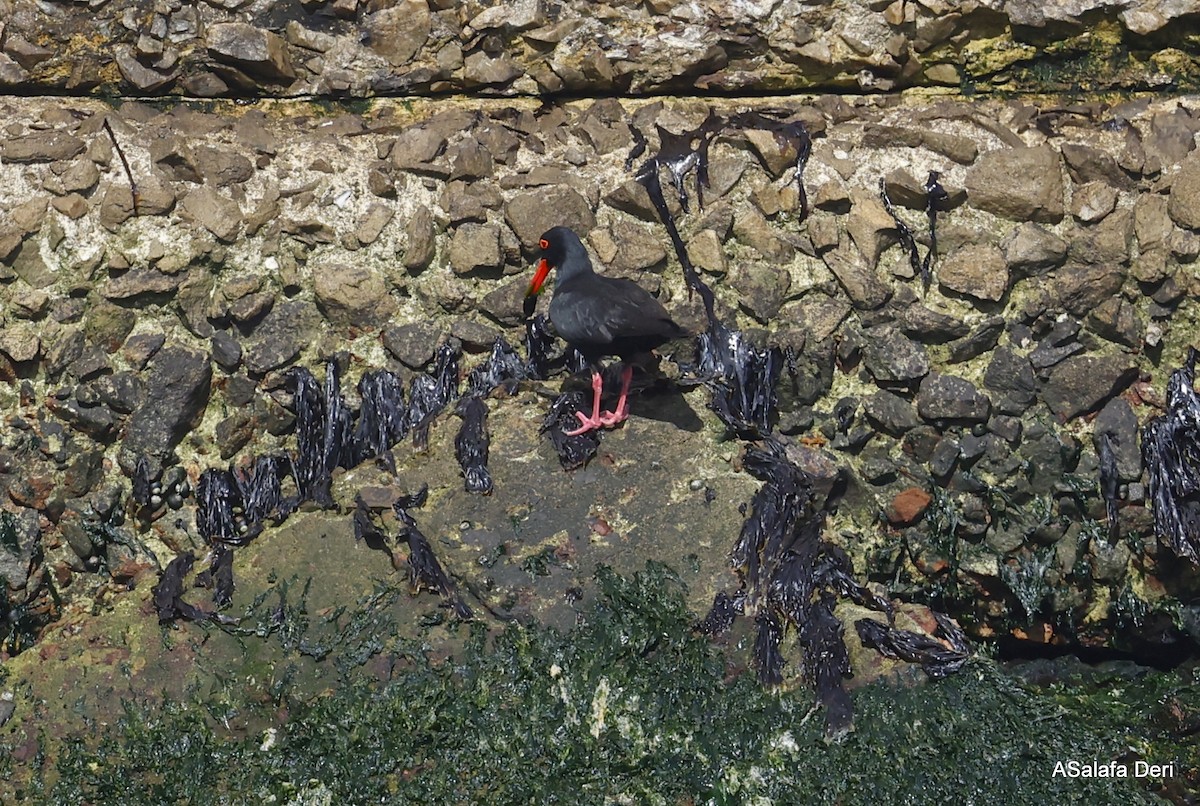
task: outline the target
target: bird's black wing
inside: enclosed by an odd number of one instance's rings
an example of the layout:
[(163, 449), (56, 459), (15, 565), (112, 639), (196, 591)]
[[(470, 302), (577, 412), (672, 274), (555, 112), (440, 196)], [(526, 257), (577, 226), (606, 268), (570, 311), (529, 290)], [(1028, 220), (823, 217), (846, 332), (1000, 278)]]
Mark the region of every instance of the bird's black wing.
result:
[(592, 345), (603, 346), (619, 341), (642, 339), (669, 339), (683, 334), (683, 330), (673, 321), (659, 301), (632, 281), (620, 278), (607, 278), (601, 293), (577, 291), (568, 287), (558, 290), (552, 305), (551, 315), (560, 336), (573, 345)]

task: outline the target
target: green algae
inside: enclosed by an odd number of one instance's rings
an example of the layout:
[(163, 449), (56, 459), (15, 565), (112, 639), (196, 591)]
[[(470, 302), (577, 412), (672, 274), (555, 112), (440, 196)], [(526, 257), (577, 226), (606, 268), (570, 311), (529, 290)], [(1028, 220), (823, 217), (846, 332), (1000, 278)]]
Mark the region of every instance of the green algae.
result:
[[(1160, 803), (1137, 779), (1054, 778), (1055, 762), (1148, 761), (1195, 768), (1200, 752), (1156, 726), (1162, 700), (1200, 703), (1200, 680), (1187, 672), (1036, 688), (1017, 680), (989, 660), (975, 660), (958, 676), (916, 688), (874, 684), (855, 691), (856, 731), (836, 744), (825, 741), (822, 720), (809, 718), (811, 695), (805, 691), (766, 693), (746, 674), (737, 674), (720, 648), (693, 633), (680, 581), (666, 566), (651, 564), (628, 578), (602, 567), (595, 577), (600, 596), (573, 632), (511, 626), (499, 631), (470, 624), (453, 656), (434, 655), (428, 642), (407, 639), (387, 645), (392, 672), (386, 680), (342, 670), (343, 685), (310, 701), (279, 704), (176, 702), (156, 711), (127, 706), (122, 720), (95, 740), (72, 738), (45, 774), (19, 795), (55, 803), (103, 802), (204, 804), (256, 802), (601, 803), (921, 803), (925, 802)], [(261, 733), (223, 730), (221, 714), (232, 709), (267, 711), (273, 717)], [(306, 638), (292, 635), (297, 650)]]

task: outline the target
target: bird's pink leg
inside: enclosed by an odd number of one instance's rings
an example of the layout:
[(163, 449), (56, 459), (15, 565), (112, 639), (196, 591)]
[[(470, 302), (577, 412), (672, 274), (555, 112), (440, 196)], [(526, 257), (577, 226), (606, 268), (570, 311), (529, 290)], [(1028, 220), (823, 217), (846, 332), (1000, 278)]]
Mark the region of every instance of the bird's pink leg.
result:
[(604, 427), (605, 423), (600, 411), (601, 401), (603, 390), (603, 382), (602, 375), (593, 369), (592, 382), (594, 397), (592, 417), (589, 417), (581, 411), (575, 412), (582, 426), (572, 431), (563, 431), (564, 436), (575, 436)]
[(633, 374), (633, 366), (627, 363), (622, 372), (622, 384), (616, 409), (612, 412), (604, 412), (598, 415), (603, 426), (610, 427), (618, 424), (628, 419), (628, 409), (627, 398)]

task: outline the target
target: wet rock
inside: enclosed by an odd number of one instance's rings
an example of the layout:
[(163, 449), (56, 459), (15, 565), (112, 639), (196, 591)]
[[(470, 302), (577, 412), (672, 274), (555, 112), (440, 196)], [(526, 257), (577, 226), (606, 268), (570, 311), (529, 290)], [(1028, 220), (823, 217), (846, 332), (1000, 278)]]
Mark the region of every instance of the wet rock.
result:
[(403, 260), (405, 268), (412, 273), (419, 273), (429, 266), (436, 254), (436, 228), (431, 211), (427, 207), (419, 206), (407, 220), (404, 228), (407, 242)]
[(379, 325), (388, 319), (395, 310), (395, 302), (390, 296), (383, 279), (375, 272), (363, 265), (332, 264), (314, 269), (314, 298), (317, 306), (329, 321), (338, 326), (368, 327)]
[(898, 437), (921, 424), (913, 404), (904, 398), (885, 390), (881, 390), (866, 398), (864, 402), (864, 412), (874, 427), (894, 437)]
[(120, 457), (123, 469), (130, 474), (138, 458), (144, 455), (166, 464), (176, 445), (201, 416), (207, 404), (212, 374), (207, 354), (171, 344), (160, 350), (148, 364), (145, 388), (145, 397), (129, 417)]
[(441, 328), (431, 322), (417, 322), (409, 324), (389, 327), (383, 331), (383, 343), (388, 352), (403, 364), (411, 369), (418, 370), (424, 368), (433, 358), (442, 333)]
[(1130, 385), (1138, 376), (1137, 365), (1127, 356), (1072, 356), (1055, 366), (1042, 391), (1042, 398), (1050, 409), (1062, 420), (1066, 421), (1098, 409), (1114, 396)]
[(237, 202), (222, 196), (208, 186), (202, 186), (191, 191), (185, 196), (181, 206), (181, 214), (202, 226), (222, 241), (229, 243), (235, 240), (242, 224), (242, 214)]
[(826, 264), (846, 293), (854, 307), (867, 310), (877, 309), (886, 303), (891, 294), (891, 290), (880, 278), (874, 269), (868, 265), (858, 249), (845, 242), (826, 252), (822, 257)]
[(1037, 224), (1027, 222), (1019, 225), (1009, 232), (1000, 242), (1000, 246), (1010, 270), (1018, 276), (1026, 277), (1041, 274), (1047, 270), (1059, 265), (1065, 260), (1068, 247), (1067, 242)]
[(1000, 149), (983, 154), (967, 174), (966, 183), (969, 203), (976, 208), (1010, 220), (1044, 223), (1057, 223), (1063, 219), (1065, 187), (1062, 177), (1062, 163), (1058, 154), (1050, 145), (1037, 147)]
[(950, 344), (946, 362), (950, 364), (962, 363), (992, 350), (998, 343), (1000, 337), (1004, 332), (1006, 323), (1003, 317), (995, 316), (984, 321), (968, 336), (954, 342)]
[(567, 226), (584, 238), (595, 226), (595, 217), (592, 207), (580, 193), (572, 188), (563, 186), (556, 186), (536, 191), (528, 191), (516, 194), (505, 206), (505, 218), (525, 249), (532, 252), (542, 234), (554, 226)]
[(80, 139), (63, 131), (51, 130), (37, 132), (0, 139), (0, 158), (7, 162), (29, 163), (68, 160), (82, 153), (86, 144)]
[(299, 300), (287, 300), (276, 305), (255, 328), (249, 343), (245, 348), (244, 357), (245, 368), (251, 373), (261, 375), (292, 363), (305, 347), (316, 341), (317, 314), (313, 307)]
[(131, 413), (145, 396), (145, 388), (142, 379), (136, 374), (132, 372), (119, 372), (103, 376), (92, 382), (92, 386), (101, 403), (117, 412), (125, 414)]
[(223, 22), (209, 26), (205, 38), (205, 44), (210, 54), (219, 61), (229, 64), (268, 81), (288, 83), (297, 76), (288, 55), (285, 40), (272, 32), (239, 22)]
[(212, 360), (228, 373), (234, 371), (240, 363), (242, 356), (242, 347), (229, 333), (218, 331), (213, 334), (210, 340)]
[(906, 337), (891, 323), (864, 329), (862, 352), (863, 364), (877, 382), (888, 384), (910, 384), (927, 375), (930, 370), (930, 361), (924, 346)]
[(486, 224), (464, 223), (456, 229), (449, 248), (449, 261), (452, 271), (459, 276), (481, 270), (499, 271), (503, 266), (504, 261), (501, 249), (500, 234), (496, 225)]
[[(9, 514), (9, 522), (12, 527), (10, 538), (0, 552), (0, 577), (5, 580), (10, 590), (24, 590), (30, 580), (28, 575), (39, 564), (33, 561), (35, 553), (39, 551), (41, 536), (38, 513), (34, 509), (21, 507), (16, 515)], [(5, 590), (6, 598), (9, 592)]]
[(383, 9), (367, 15), (363, 19), (363, 26), (368, 36), (368, 47), (384, 58), (395, 68), (409, 63), (430, 37), (432, 19), (428, 3), (423, 0), (403, 0), (393, 7)]
[(122, 353), (126, 361), (136, 370), (141, 370), (145, 368), (148, 362), (161, 348), (165, 342), (165, 335), (161, 333), (139, 333), (129, 337), (123, 346)]
[(1093, 445), (1099, 455), (1101, 435), (1110, 436), (1110, 443), (1117, 460), (1118, 477), (1123, 481), (1137, 481), (1142, 475), (1142, 455), (1138, 438), (1140, 428), (1137, 416), (1133, 411), (1128, 401), (1120, 397), (1114, 397), (1105, 404), (1093, 422)]
[(931, 373), (922, 380), (915, 400), (919, 415), (927, 421), (935, 423), (945, 421), (986, 422), (991, 410), (991, 399), (969, 381), (960, 377), (936, 373)]
[(1009, 288), (1009, 267), (1004, 255), (999, 248), (990, 244), (968, 244), (951, 253), (939, 265), (936, 276), (939, 286), (975, 299), (995, 302), (1003, 299)]

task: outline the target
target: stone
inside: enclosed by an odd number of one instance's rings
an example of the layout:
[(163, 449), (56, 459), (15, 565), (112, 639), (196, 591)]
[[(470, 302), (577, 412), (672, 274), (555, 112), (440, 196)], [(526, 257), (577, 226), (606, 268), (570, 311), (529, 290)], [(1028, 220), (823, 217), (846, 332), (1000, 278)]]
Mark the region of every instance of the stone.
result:
[(864, 366), (877, 382), (889, 384), (910, 384), (927, 375), (930, 370), (930, 361), (924, 346), (904, 336), (894, 324), (883, 324), (864, 329), (862, 334), (863, 338), (862, 356)]
[(68, 218), (73, 220), (77, 220), (87, 214), (89, 207), (86, 199), (78, 193), (70, 193), (64, 196), (56, 197), (50, 201), (50, 205), (56, 210)]
[(947, 355), (947, 364), (961, 363), (972, 359), (990, 351), (996, 346), (1005, 329), (1005, 319), (1001, 316), (994, 316), (984, 321), (969, 335), (950, 344)]
[(244, 364), (247, 371), (260, 376), (289, 364), (296, 359), (304, 348), (316, 341), (319, 319), (312, 304), (293, 299), (278, 303), (255, 328), (248, 344), (244, 348)]
[(463, 79), (469, 86), (505, 86), (523, 74), (524, 70), (506, 52), (494, 57), (480, 51), (467, 55), (464, 61)]
[(220, 22), (208, 27), (205, 37), (205, 45), (210, 55), (222, 62), (233, 65), (250, 74), (272, 82), (290, 83), (297, 76), (288, 55), (285, 39), (276, 34), (243, 22)]
[(753, 262), (740, 267), (732, 273), (730, 278), (732, 286), (738, 293), (739, 304), (764, 326), (775, 320), (791, 287), (791, 278), (789, 273), (783, 269), (763, 262)]
[(1141, 346), (1146, 330), (1145, 322), (1135, 305), (1120, 297), (1110, 297), (1087, 314), (1087, 324), (1092, 331), (1103, 338), (1135, 349)]
[(215, 148), (200, 144), (191, 150), (196, 170), (206, 183), (218, 187), (224, 187), (245, 182), (254, 176), (254, 166), (246, 157), (228, 148)]
[(388, 61), (394, 68), (408, 64), (426, 43), (431, 33), (432, 18), (427, 0), (402, 0), (393, 6), (368, 14), (363, 18), (362, 25), (369, 37), (368, 47)]
[(487, 293), (479, 302), (479, 307), (482, 312), (494, 320), (504, 325), (512, 327), (522, 324), (524, 318), (523, 313), (524, 302), (528, 285), (528, 278), (521, 278), (500, 286)]
[(1009, 270), (1019, 277), (1035, 276), (1061, 264), (1066, 258), (1068, 245), (1066, 241), (1035, 223), (1027, 222), (1017, 226), (1001, 239), (1000, 246)]
[(30, 163), (68, 160), (82, 153), (85, 149), (85, 143), (81, 139), (59, 130), (33, 132), (28, 134), (0, 139), (0, 159), (6, 162)]
[(912, 525), (919, 521), (932, 501), (931, 495), (923, 489), (915, 487), (911, 487), (902, 491), (895, 496), (887, 509), (886, 516), (891, 525), (899, 527)]
[(921, 382), (915, 401), (919, 415), (927, 421), (935, 423), (944, 421), (965, 422), (986, 422), (991, 411), (991, 399), (965, 378), (937, 373), (930, 373)]
[(714, 230), (705, 228), (694, 234), (687, 244), (686, 251), (689, 259), (698, 270), (717, 276), (722, 276), (728, 272), (728, 263), (721, 240)]
[(415, 274), (421, 272), (431, 264), (436, 252), (436, 228), (431, 211), (427, 207), (418, 206), (405, 224), (404, 228), (407, 244), (404, 254), (403, 262), (406, 269)]
[(1128, 401), (1121, 397), (1114, 397), (1103, 406), (1093, 422), (1093, 446), (1099, 456), (1101, 436), (1107, 434), (1117, 462), (1118, 477), (1125, 482), (1138, 480), (1141, 476), (1143, 467), (1139, 436), (1140, 427), (1138, 419)]
[(921, 424), (913, 404), (904, 398), (887, 390), (880, 390), (864, 399), (864, 413), (875, 428), (894, 437), (898, 437)]
[(366, 213), (355, 230), (354, 237), (358, 243), (365, 246), (374, 243), (381, 235), (383, 230), (392, 219), (395, 211), (393, 206), (380, 203), (372, 203), (368, 208)]
[(148, 456), (162, 464), (168, 464), (175, 446), (198, 421), (206, 408), (211, 384), (212, 372), (207, 354), (181, 346), (169, 345), (158, 351), (146, 369), (144, 398), (129, 416), (120, 454), (120, 462), (126, 473), (131, 473), (139, 457)]
[(181, 205), (181, 214), (202, 226), (223, 242), (229, 243), (235, 240), (242, 225), (242, 214), (237, 202), (224, 197), (208, 186), (202, 186), (188, 192)]
[(1001, 249), (991, 244), (966, 244), (952, 252), (938, 264), (936, 275), (937, 281), (941, 287), (975, 299), (996, 302), (1004, 298), (1009, 288), (1009, 271), (1008, 264)]
[(331, 264), (314, 268), (314, 298), (317, 306), (329, 321), (338, 326), (351, 326), (361, 328), (376, 326), (386, 321), (395, 310), (395, 302), (390, 296), (382, 276), (363, 265)]
[(115, 53), (115, 61), (123, 79), (131, 86), (140, 93), (153, 94), (174, 82), (176, 76), (173, 72), (163, 73), (143, 65), (137, 58), (131, 48), (127, 46), (117, 46)]
[(0, 53), (0, 88), (15, 88), (27, 82), (31, 75), (17, 62), (5, 53)]
[(473, 320), (460, 318), (453, 321), (450, 328), (450, 335), (462, 343), (464, 350), (475, 353), (490, 350), (499, 334), (496, 329)]
[(41, 341), (36, 331), (27, 324), (19, 325), (9, 324), (0, 330), (0, 352), (6, 355), (13, 361), (19, 363), (35, 359), (41, 353)]
[(924, 343), (940, 343), (965, 337), (969, 334), (970, 328), (961, 318), (936, 311), (920, 303), (913, 303), (904, 307), (900, 319), (900, 324), (904, 333)]
[(1064, 310), (1077, 317), (1083, 317), (1118, 292), (1124, 283), (1125, 273), (1119, 264), (1106, 263), (1084, 264), (1069, 263), (1054, 271), (1054, 278), (1050, 289), (1056, 304)]
[(1078, 355), (1067, 358), (1055, 366), (1042, 391), (1042, 398), (1048, 407), (1064, 422), (1096, 410), (1135, 381), (1139, 375), (1136, 363), (1129, 356), (1108, 356)]
[(105, 299), (114, 300), (136, 301), (140, 300), (149, 301), (153, 298), (173, 294), (184, 280), (184, 274), (168, 275), (152, 268), (135, 268), (107, 280), (99, 286), (99, 292)]
[(454, 180), (458, 179), (473, 180), (492, 176), (494, 169), (493, 159), (489, 151), (473, 138), (468, 138), (449, 151), (447, 155), (451, 165), (449, 179)]
[(505, 218), (525, 249), (532, 252), (543, 234), (554, 226), (567, 226), (582, 238), (595, 227), (595, 216), (591, 204), (574, 188), (562, 186), (556, 186), (534, 191), (527, 191), (514, 195), (505, 206)]
[(500, 234), (496, 225), (486, 224), (464, 223), (456, 229), (449, 248), (449, 264), (454, 273), (460, 275), (468, 274), (480, 270), (501, 270), (504, 262), (500, 244)]
[(1049, 145), (1035, 147), (999, 149), (983, 154), (967, 173), (966, 182), (969, 203), (976, 208), (1010, 220), (1053, 224), (1062, 220), (1065, 210), (1064, 203), (1065, 187), (1062, 175), (1062, 163), (1058, 153)]
[(1084, 144), (1074, 143), (1062, 143), (1061, 153), (1072, 181), (1080, 185), (1096, 182), (1104, 183), (1114, 187), (1119, 187), (1127, 181), (1112, 155), (1098, 148)]
[(1105, 182), (1095, 181), (1076, 188), (1072, 196), (1071, 211), (1074, 218), (1084, 224), (1093, 224), (1099, 222), (1115, 209), (1117, 201), (1117, 191)]
[(854, 307), (863, 310), (874, 310), (884, 305), (891, 295), (891, 290), (880, 278), (875, 270), (867, 264), (859, 250), (847, 243), (842, 243), (837, 247), (826, 252), (822, 257), (826, 265), (833, 274), (849, 298)]
[(796, 250), (791, 243), (779, 235), (778, 229), (753, 207), (744, 207), (738, 211), (734, 218), (733, 231), (738, 241), (754, 249), (766, 259), (777, 262), (786, 262), (792, 260)]
[[(163, 215), (173, 210), (176, 202), (175, 192), (168, 183), (152, 174), (138, 180), (137, 214), (145, 216)], [(100, 224), (111, 231), (135, 214), (133, 197), (129, 186), (124, 183), (109, 185), (104, 194), (100, 207)]]
[(1173, 221), (1180, 226), (1190, 229), (1200, 229), (1200, 153), (1185, 158), (1171, 184), (1168, 200), (1168, 214)]
[(433, 358), (443, 331), (431, 321), (425, 321), (388, 327), (383, 331), (383, 343), (388, 352), (410, 369), (417, 370), (424, 368)]
[(872, 268), (876, 267), (880, 256), (885, 249), (898, 242), (896, 224), (876, 194), (854, 188), (850, 194), (852, 205), (845, 226), (850, 237), (864, 257), (868, 266)]

